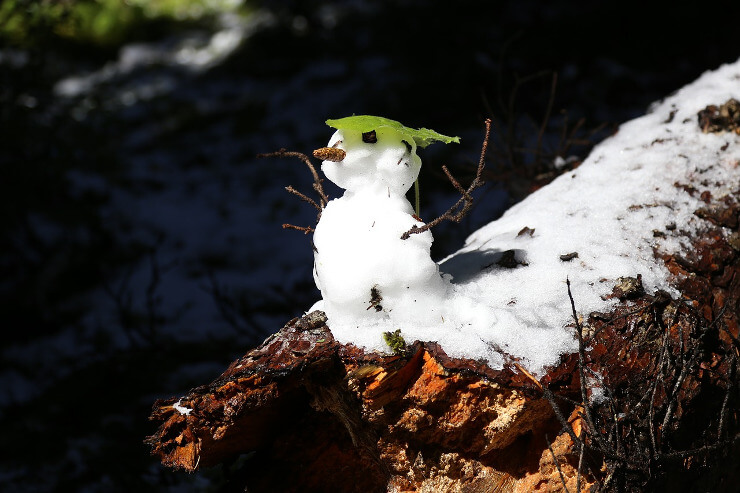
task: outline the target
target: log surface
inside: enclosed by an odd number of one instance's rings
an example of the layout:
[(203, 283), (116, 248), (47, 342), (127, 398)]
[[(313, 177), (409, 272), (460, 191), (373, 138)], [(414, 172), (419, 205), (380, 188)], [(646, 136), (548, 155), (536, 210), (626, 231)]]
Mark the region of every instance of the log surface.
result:
[[(189, 471), (230, 461), (244, 454), (254, 454), (242, 466), (248, 491), (566, 491), (620, 488), (641, 490), (688, 484), (729, 492), (740, 476), (737, 460), (726, 461), (738, 452), (738, 309), (740, 305), (737, 202), (726, 197), (698, 212), (716, 225), (693, 240), (693, 254), (684, 258), (664, 257), (684, 297), (676, 300), (664, 293), (645, 294), (639, 278), (623, 278), (611, 295), (621, 300), (611, 313), (593, 313), (580, 325), (585, 348), (581, 354), (567, 355), (539, 381), (513, 361), (500, 371), (476, 362), (449, 358), (437, 344), (416, 342), (399, 355), (368, 354), (352, 346), (335, 342), (321, 311), (295, 319), (232, 365), (214, 383), (193, 389), (185, 397), (156, 401), (151, 419), (159, 426), (147, 442), (164, 464)], [(580, 367), (586, 379), (581, 387)]]
[(355, 346), (336, 343), (320, 311), (295, 319), (232, 365), (214, 382), (191, 390), (186, 396), (156, 401), (151, 417), (158, 429), (146, 442), (164, 465), (191, 471), (248, 457), (240, 462), (242, 486), (258, 492), (504, 491), (735, 491), (740, 481), (740, 396), (738, 321), (740, 305), (740, 237), (738, 223), (740, 190), (717, 198), (705, 190), (695, 214), (710, 226), (686, 239), (692, 246), (685, 255), (659, 255), (673, 276), (672, 281), (681, 296), (676, 299), (663, 292), (645, 293), (639, 276), (621, 278), (611, 296), (619, 301), (610, 313), (592, 313), (573, 320), (572, 329), (583, 345), (538, 379), (527, 373), (512, 357), (501, 371), (475, 361), (449, 358), (435, 342), (415, 342), (396, 355), (368, 354)]

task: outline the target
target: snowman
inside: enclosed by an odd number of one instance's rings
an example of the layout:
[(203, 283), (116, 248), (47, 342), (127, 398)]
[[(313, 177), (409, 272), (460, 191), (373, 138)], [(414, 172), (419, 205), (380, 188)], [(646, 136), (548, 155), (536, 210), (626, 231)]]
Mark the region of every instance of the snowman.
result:
[(376, 325), (392, 328), (400, 328), (410, 325), (434, 326), (445, 323), (445, 303), (452, 286), (440, 273), (438, 264), (431, 259), (430, 250), (433, 239), (431, 232), (427, 231), (400, 239), (408, 230), (424, 225), (405, 196), (419, 176), (421, 164), (417, 149), (435, 141), (458, 142), (458, 138), (447, 137), (427, 129), (410, 129), (392, 120), (368, 116), (353, 116), (337, 120), (328, 120), (326, 124), (337, 129), (326, 147), (315, 151), (314, 155), (324, 159), (321, 170), (329, 180), (345, 190), (342, 196), (329, 202), (322, 212), (314, 233), (315, 258), (314, 278), (323, 298), (315, 307), (325, 312), (330, 326), (348, 325), (358, 328)]

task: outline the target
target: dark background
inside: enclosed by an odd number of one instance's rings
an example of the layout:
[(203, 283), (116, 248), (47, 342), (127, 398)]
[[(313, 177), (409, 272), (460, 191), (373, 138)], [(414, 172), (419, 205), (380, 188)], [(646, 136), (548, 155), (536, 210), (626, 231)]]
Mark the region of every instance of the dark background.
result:
[(3, 2), (0, 11), (0, 265), (0, 322), (4, 336), (0, 361), (0, 490), (14, 491), (226, 491), (230, 469), (218, 468), (192, 475), (165, 470), (149, 455), (143, 439), (154, 431), (147, 419), (152, 402), (213, 380), (231, 362), (319, 299), (311, 275), (310, 237), (280, 227), (284, 222), (311, 226), (316, 212), (282, 190), (287, 184), (308, 192), (311, 177), (300, 162), (254, 157), (281, 148), (306, 152), (325, 144), (333, 131), (322, 122), (356, 113), (376, 114), (462, 138), (461, 145), (436, 145), (422, 151), (422, 215), (428, 219), (447, 208), (456, 198), (438, 168), (447, 163), (463, 180), (476, 162), (485, 118), (495, 119), (486, 188), (476, 195), (479, 205), (465, 223), (436, 230), (434, 254), (438, 259), (460, 247), (465, 237), (557, 174), (552, 162), (560, 156), (572, 167), (621, 122), (643, 114), (651, 103), (740, 55), (737, 2), (674, 3), (670, 2), (279, 1), (242, 3), (227, 12), (207, 9), (182, 19), (171, 13), (182, 2), (162, 0), (159, 14), (118, 2)]

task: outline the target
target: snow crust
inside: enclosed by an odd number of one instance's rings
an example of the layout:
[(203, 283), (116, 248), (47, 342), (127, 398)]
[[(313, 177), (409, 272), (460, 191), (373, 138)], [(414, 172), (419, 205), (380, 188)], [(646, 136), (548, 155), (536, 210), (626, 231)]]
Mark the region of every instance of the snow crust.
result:
[[(675, 297), (680, 297), (663, 262), (655, 257), (656, 252), (680, 254), (689, 247), (687, 237), (710, 224), (693, 214), (701, 205), (700, 192), (711, 189), (714, 201), (740, 186), (740, 138), (733, 134), (702, 134), (697, 122), (697, 112), (709, 105), (740, 97), (740, 61), (708, 73), (651, 108), (647, 115), (623, 124), (615, 135), (598, 145), (580, 167), (561, 176), (470, 236), (463, 248), (440, 263), (439, 272), (428, 256), (431, 234), (414, 235), (404, 242), (398, 238), (414, 223), (409, 203), (386, 184), (348, 193), (328, 205), (315, 232), (316, 256), (316, 279), (324, 300), (313, 307), (326, 310), (332, 334), (339, 342), (355, 344), (371, 351), (389, 351), (381, 333), (399, 328), (407, 344), (416, 340), (437, 341), (450, 356), (482, 360), (495, 369), (504, 363), (501, 350), (514, 357), (533, 374), (541, 374), (563, 354), (577, 350), (565, 282), (568, 277), (579, 314), (610, 310), (616, 301), (607, 299), (619, 277), (640, 275), (647, 293), (663, 290)], [(520, 266), (505, 269), (496, 262), (510, 249)], [(363, 156), (363, 180), (377, 172), (369, 155)], [(405, 150), (391, 142), (381, 151), (394, 157)], [(382, 310), (373, 305), (371, 287), (379, 285)], [(323, 169), (331, 180), (341, 163), (324, 163)], [(329, 145), (347, 138), (337, 131)], [(348, 138), (347, 153), (349, 159), (354, 145)], [(561, 256), (574, 253), (578, 256), (566, 261)]]

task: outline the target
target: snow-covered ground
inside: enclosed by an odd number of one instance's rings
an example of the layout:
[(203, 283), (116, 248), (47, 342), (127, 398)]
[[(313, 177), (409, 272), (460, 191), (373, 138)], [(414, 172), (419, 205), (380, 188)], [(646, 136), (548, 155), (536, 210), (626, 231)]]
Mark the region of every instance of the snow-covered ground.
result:
[[(577, 310), (584, 315), (594, 311), (608, 311), (616, 301), (607, 298), (620, 277), (641, 277), (647, 293), (664, 290), (676, 297), (680, 297), (663, 262), (656, 258), (655, 252), (680, 253), (690, 246), (686, 238), (709, 223), (693, 214), (702, 204), (700, 192), (711, 189), (713, 200), (738, 189), (740, 182), (740, 139), (737, 134), (703, 134), (697, 122), (697, 112), (711, 104), (722, 104), (730, 98), (740, 98), (740, 61), (706, 74), (661, 102), (655, 103), (648, 114), (622, 125), (617, 134), (598, 145), (580, 167), (563, 175), (509, 210), (503, 217), (483, 227), (468, 238), (463, 248), (440, 263), (441, 271), (452, 276), (451, 305), (464, 305), (467, 319), (478, 319), (477, 323), (460, 323), (454, 320), (432, 327), (422, 324), (395, 325), (391, 322), (355, 326), (345, 321), (331, 328), (336, 338), (342, 343), (353, 343), (371, 350), (388, 351), (382, 332), (398, 328), (407, 342), (436, 339), (450, 356), (485, 360), (493, 369), (503, 366), (502, 351), (516, 358), (533, 373), (541, 375), (547, 366), (556, 363), (561, 355), (578, 348), (571, 328), (572, 316), (565, 280), (569, 278)], [(504, 251), (514, 250), (517, 268), (505, 268), (496, 263)], [(688, 186), (698, 190), (695, 194), (686, 191)]]

